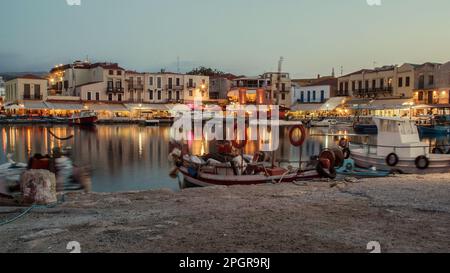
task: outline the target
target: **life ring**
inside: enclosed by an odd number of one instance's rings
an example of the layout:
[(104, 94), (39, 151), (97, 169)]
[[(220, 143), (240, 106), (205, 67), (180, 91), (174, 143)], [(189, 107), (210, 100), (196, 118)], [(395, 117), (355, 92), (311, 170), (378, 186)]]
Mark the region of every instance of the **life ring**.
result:
[(444, 154), (443, 150), (441, 148), (437, 147), (435, 147), (434, 149), (433, 147), (432, 153), (435, 154)]
[[(297, 126), (292, 127), (289, 132), (289, 138), (292, 145), (296, 147), (299, 147), (303, 145), (306, 139), (306, 131), (305, 127), (301, 125), (297, 125)], [(300, 130), (301, 136), (300, 138), (296, 140), (294, 137), (294, 134), (296, 130)]]
[(389, 166), (393, 167), (397, 165), (399, 161), (399, 157), (394, 153), (389, 154), (386, 158), (386, 164)]
[(416, 158), (415, 163), (416, 167), (421, 170), (424, 170), (428, 168), (430, 163), (429, 159), (425, 156), (420, 156)]
[(244, 140), (236, 140), (238, 139), (237, 128), (237, 123), (234, 128), (235, 139), (232, 142), (233, 147), (237, 149), (242, 149), (247, 145), (248, 137), (247, 130), (245, 130), (245, 135)]
[[(326, 159), (319, 161), (319, 163), (317, 165), (316, 170), (321, 177), (326, 178), (335, 179), (337, 176), (337, 172), (335, 168), (331, 165), (328, 159)], [(323, 162), (327, 161), (329, 162), (325, 165), (329, 165), (329, 167), (321, 165)]]
[(339, 142), (339, 147), (344, 148), (346, 148), (348, 145), (348, 140), (345, 138), (341, 138)]
[(328, 149), (326, 149), (322, 151), (319, 156), (319, 161), (326, 159), (328, 159), (330, 163), (331, 166), (335, 167), (336, 165), (336, 156), (334, 152)]
[(349, 148), (344, 148), (342, 151), (344, 155), (345, 160), (346, 159), (349, 159), (351, 156), (351, 152)]

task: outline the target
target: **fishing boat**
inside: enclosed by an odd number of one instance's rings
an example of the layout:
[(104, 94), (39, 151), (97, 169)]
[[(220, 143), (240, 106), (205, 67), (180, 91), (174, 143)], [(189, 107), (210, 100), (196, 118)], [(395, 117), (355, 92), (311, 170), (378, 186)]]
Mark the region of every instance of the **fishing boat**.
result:
[(76, 114), (72, 115), (69, 119), (69, 124), (72, 125), (81, 125), (88, 126), (93, 125), (98, 121), (98, 117), (96, 113), (94, 111), (90, 111), (87, 110), (83, 111), (82, 111), (78, 114)]
[(429, 119), (424, 122), (421, 120), (415, 121), (418, 126), (419, 131), (420, 135), (435, 136), (441, 136), (450, 135), (450, 117), (448, 116), (431, 116)]
[(396, 170), (403, 173), (414, 174), (439, 173), (448, 173), (450, 166), (450, 155), (444, 154), (432, 154), (429, 144), (421, 141), (417, 126), (413, 120), (403, 118), (377, 117), (373, 118), (378, 130), (377, 145), (350, 143), (351, 158), (354, 159), (356, 165), (363, 168), (376, 168), (377, 170), (390, 171)]
[(372, 118), (372, 116), (357, 116), (354, 121), (353, 124), (353, 128), (355, 132), (355, 133), (359, 134), (370, 135), (374, 135), (378, 134), (378, 129)]
[(203, 187), (212, 186), (254, 185), (272, 183), (291, 183), (297, 181), (311, 180), (323, 177), (316, 169), (302, 171), (295, 169), (276, 167), (271, 167), (270, 164), (254, 161), (247, 163), (238, 156), (234, 158), (229, 162), (219, 162), (210, 159), (206, 162), (200, 158), (190, 156), (188, 160), (184, 160), (183, 165), (179, 166), (179, 170), (182, 174), (184, 178), (184, 182), (189, 186)]
[[(181, 150), (174, 150), (169, 157), (176, 164), (175, 171), (179, 172), (183, 175), (185, 184), (189, 186), (197, 186), (201, 187), (212, 186), (257, 185), (255, 184), (278, 183), (286, 183), (298, 181), (310, 180), (318, 178), (335, 178), (335, 162), (326, 157), (319, 157), (317, 164), (314, 168), (307, 170), (302, 170), (301, 165), (301, 161), (299, 168), (288, 167), (283, 168), (274, 164), (274, 157), (270, 158), (267, 153), (257, 153), (252, 156), (240, 154), (235, 154), (225, 153), (201, 156), (202, 157), (186, 154), (182, 155)], [(293, 146), (300, 148), (304, 143), (306, 139), (306, 132), (303, 126), (294, 126), (290, 131), (289, 135)], [(232, 141), (227, 152), (231, 150), (231, 145), (237, 150), (242, 150), (246, 145), (246, 140), (242, 141)], [(294, 133), (298, 129), (301, 137), (295, 138)]]
[(360, 168), (355, 165), (355, 161), (352, 159), (346, 159), (343, 164), (342, 167), (338, 168), (336, 171), (338, 175), (354, 177), (361, 178), (369, 178), (386, 177), (392, 174), (390, 171), (386, 171), (378, 170), (374, 168)]

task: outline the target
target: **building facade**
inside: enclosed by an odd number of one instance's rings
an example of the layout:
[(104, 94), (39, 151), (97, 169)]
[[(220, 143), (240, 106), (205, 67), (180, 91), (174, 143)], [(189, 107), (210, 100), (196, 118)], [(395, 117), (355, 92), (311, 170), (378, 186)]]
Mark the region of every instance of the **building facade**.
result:
[(5, 83), (2, 77), (0, 77), (0, 103), (4, 101), (5, 97)]
[(291, 92), (292, 86), (292, 82), (288, 73), (269, 72), (257, 77), (243, 77), (234, 79), (232, 83), (230, 91), (228, 94), (229, 99), (233, 101), (237, 101), (243, 104), (249, 103), (264, 104), (275, 104), (278, 98), (278, 105), (283, 106), (290, 106), (292, 103)]
[(133, 103), (177, 103), (192, 102), (196, 99), (209, 100), (209, 77), (205, 76), (188, 75), (165, 72), (155, 73), (141, 73), (133, 71), (126, 71), (116, 63), (98, 63), (80, 62), (78, 61), (72, 64), (57, 66), (50, 72), (49, 81), (50, 86), (49, 91), (53, 98), (60, 96), (78, 97), (83, 102)]
[(426, 63), (422, 65), (417, 65), (415, 68), (414, 99), (415, 104), (420, 105), (420, 104), (431, 105), (450, 105), (450, 98), (449, 94), (450, 90), (450, 61), (444, 64), (432, 63)]
[(77, 62), (73, 64), (58, 66), (50, 71), (49, 82), (49, 94), (54, 98), (58, 96), (67, 97), (76, 97), (82, 101), (113, 102), (121, 102), (127, 100), (125, 89), (125, 70), (116, 63), (96, 63), (92, 64), (88, 62)]
[(449, 64), (429, 63), (417, 64), (406, 63), (401, 66), (386, 66), (374, 69), (365, 69), (343, 76), (338, 79), (338, 95), (343, 96), (352, 96), (360, 98), (371, 98), (375, 99), (384, 98), (414, 98), (416, 103), (433, 104), (437, 104), (443, 101), (449, 103), (447, 94), (442, 93), (448, 88), (449, 74)]
[(46, 100), (47, 96), (47, 79), (41, 78), (37, 76), (33, 75), (26, 75), (10, 80), (5, 83), (5, 103), (21, 103), (25, 101), (42, 101)]
[(217, 77), (211, 77), (210, 80), (210, 99), (220, 100), (223, 99), (227, 99), (228, 97), (228, 93), (231, 89), (232, 85), (232, 80), (237, 77), (224, 77), (221, 76)]
[[(400, 94), (396, 88), (394, 88), (396, 79), (395, 77), (397, 66), (384, 66), (384, 67), (373, 69), (363, 69), (338, 78), (338, 96), (349, 96), (361, 98), (398, 97), (404, 96)], [(412, 87), (411, 89), (410, 96), (412, 95)]]
[(202, 100), (204, 101), (209, 100), (209, 88), (210, 84), (208, 76), (190, 75), (162, 71), (158, 73), (145, 73), (145, 86), (146, 94), (144, 97), (144, 102), (153, 103), (192, 103), (196, 100)]
[(292, 103), (323, 103), (332, 97), (336, 97), (337, 85), (337, 78), (330, 78), (321, 81), (317, 81), (312, 84), (302, 86), (295, 84), (292, 88), (292, 93), (291, 91), (292, 99)]

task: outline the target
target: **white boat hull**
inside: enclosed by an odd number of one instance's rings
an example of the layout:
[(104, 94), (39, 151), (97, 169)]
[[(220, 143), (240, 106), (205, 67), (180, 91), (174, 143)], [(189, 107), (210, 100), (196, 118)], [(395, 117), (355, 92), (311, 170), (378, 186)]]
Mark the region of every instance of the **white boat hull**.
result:
[(418, 174), (441, 173), (450, 173), (450, 155), (434, 154), (430, 154), (428, 158), (430, 162), (429, 167), (424, 170), (418, 169), (415, 164), (416, 158), (405, 158), (400, 157), (397, 165), (392, 167), (386, 164), (386, 158), (384, 157), (373, 154), (369, 154), (363, 149), (355, 149), (351, 151), (351, 156), (357, 166), (364, 168), (370, 168), (374, 167), (378, 170), (389, 171), (398, 170), (406, 174)]

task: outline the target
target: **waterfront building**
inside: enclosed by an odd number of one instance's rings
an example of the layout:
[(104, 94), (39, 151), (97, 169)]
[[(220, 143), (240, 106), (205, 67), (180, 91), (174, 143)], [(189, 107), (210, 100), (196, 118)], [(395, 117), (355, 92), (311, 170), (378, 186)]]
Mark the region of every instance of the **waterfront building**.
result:
[(327, 79), (323, 79), (320, 81), (315, 81), (314, 83), (301, 86), (302, 85), (295, 84), (293, 85), (291, 94), (293, 103), (323, 103), (332, 97), (335, 97), (337, 92), (337, 78), (329, 78)]
[(229, 74), (230, 75), (219, 76), (215, 76), (210, 78), (210, 99), (217, 100), (224, 100), (228, 99), (228, 93), (231, 89), (233, 82), (233, 80), (237, 78), (236, 76)]
[(363, 69), (338, 78), (338, 96), (350, 96), (358, 98), (382, 98), (405, 97), (412, 97), (412, 86), (410, 86), (410, 91), (406, 93), (399, 93), (395, 87), (396, 81), (396, 77), (397, 66), (383, 66), (383, 67), (372, 69)]
[(125, 77), (126, 87), (125, 93), (125, 97), (124, 101), (128, 102), (129, 103), (144, 103), (145, 99), (146, 92), (145, 83), (146, 76), (145, 73), (141, 73), (133, 71), (126, 71)]
[(414, 99), (416, 115), (445, 114), (450, 114), (450, 61), (444, 64), (434, 63), (426, 63), (421, 65), (417, 65), (415, 71)]
[(5, 97), (5, 83), (2, 76), (1, 78), (0, 76), (0, 107), (1, 105), (4, 101)]
[(125, 70), (116, 63), (93, 63), (76, 61), (72, 64), (57, 66), (50, 71), (49, 80), (49, 93), (54, 100), (56, 96), (80, 98), (78, 99), (85, 102), (121, 102), (126, 100), (124, 87), (125, 83)]
[(193, 103), (195, 99), (205, 101), (209, 100), (209, 96), (210, 80), (208, 76), (194, 75), (166, 72), (164, 70), (158, 73), (145, 73), (145, 89), (147, 94), (144, 98), (144, 102), (151, 103)]
[(241, 104), (251, 103), (262, 104), (275, 104), (278, 95), (278, 104), (281, 106), (287, 107), (291, 105), (291, 97), (290, 95), (292, 87), (292, 82), (289, 73), (268, 72), (260, 76), (252, 77), (242, 77), (234, 79), (228, 96), (231, 101), (238, 102)]
[(46, 99), (47, 95), (47, 80), (43, 78), (34, 75), (28, 74), (29, 75), (20, 76), (11, 80), (7, 81), (5, 84), (5, 101), (8, 103), (21, 103), (25, 101), (42, 101)]

